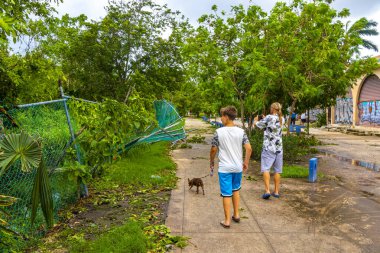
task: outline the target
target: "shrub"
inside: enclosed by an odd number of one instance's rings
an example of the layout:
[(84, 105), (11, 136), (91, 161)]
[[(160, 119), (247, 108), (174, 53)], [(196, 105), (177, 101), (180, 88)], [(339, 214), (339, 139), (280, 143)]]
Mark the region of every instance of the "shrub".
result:
[(319, 127), (327, 125), (326, 118), (326, 113), (324, 110), (323, 113), (318, 114), (317, 117), (316, 126)]
[[(315, 148), (311, 148), (314, 146), (320, 145), (320, 141), (316, 138), (314, 136), (301, 134), (300, 136), (294, 135), (284, 135), (282, 139), (283, 139), (284, 160), (289, 162), (293, 162), (298, 161), (304, 156), (315, 152)], [(252, 132), (249, 138), (253, 149), (252, 159), (256, 160), (261, 160), (261, 152), (263, 144), (263, 132), (256, 128)]]

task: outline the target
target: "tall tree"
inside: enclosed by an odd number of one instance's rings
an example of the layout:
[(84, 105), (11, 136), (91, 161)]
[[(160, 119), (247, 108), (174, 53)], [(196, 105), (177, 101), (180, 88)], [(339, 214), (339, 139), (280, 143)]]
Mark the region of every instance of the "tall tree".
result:
[(322, 0), (311, 2), (296, 0), (288, 5), (284, 3), (277, 3), (268, 18), (266, 41), (265, 63), (270, 73), (266, 76), (268, 83), (272, 82), (275, 84), (274, 88), (283, 94), (285, 105), (289, 102), (291, 114), (298, 103), (305, 103), (311, 108), (318, 105), (327, 106), (333, 104), (337, 96), (345, 94), (347, 88), (351, 86), (354, 81), (362, 75), (370, 72), (377, 67), (376, 59), (359, 59), (355, 58), (358, 47), (363, 45), (358, 33), (345, 34), (344, 25), (339, 19), (349, 15), (347, 8), (340, 12), (335, 11), (329, 4)]
[[(251, 79), (247, 78), (245, 61), (248, 55), (252, 54), (257, 49), (253, 46), (260, 46), (260, 34), (261, 30), (257, 28), (262, 25), (262, 18), (264, 14), (258, 6), (251, 6), (247, 12), (241, 5), (232, 7), (231, 14), (227, 16), (225, 12), (217, 13), (217, 6), (213, 6), (214, 14), (204, 15), (199, 19), (200, 25), (192, 37), (189, 38), (188, 43), (189, 58), (193, 66), (196, 70), (197, 79), (202, 90), (206, 93), (208, 98), (212, 101), (216, 110), (227, 103), (239, 105), (243, 127), (245, 127), (245, 103), (251, 88)], [(254, 28), (247, 32), (247, 26)], [(247, 37), (251, 38), (248, 43)]]
[[(183, 78), (181, 60), (177, 44), (178, 34), (173, 35), (179, 29), (183, 21), (178, 12), (173, 12), (165, 6), (158, 5), (149, 0), (135, 1), (110, 1), (107, 7), (107, 15), (99, 22), (87, 21), (85, 17), (75, 19), (68, 17), (63, 17), (54, 34), (50, 35), (44, 47), (51, 48), (47, 51), (54, 52), (52, 58), (60, 60), (66, 80), (65, 87), (71, 94), (85, 98), (98, 100), (104, 97), (112, 98), (126, 103), (133, 92), (138, 92), (147, 97), (154, 97), (167, 90), (176, 89)], [(171, 35), (165, 38), (165, 33), (169, 31)]]

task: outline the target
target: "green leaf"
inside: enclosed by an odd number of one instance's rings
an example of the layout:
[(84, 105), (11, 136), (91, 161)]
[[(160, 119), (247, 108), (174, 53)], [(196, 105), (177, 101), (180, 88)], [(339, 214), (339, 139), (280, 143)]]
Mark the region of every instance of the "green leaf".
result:
[(48, 227), (52, 227), (54, 223), (53, 208), (53, 201), (51, 189), (46, 167), (45, 166), (42, 160), (38, 168), (37, 174), (35, 178), (33, 190), (32, 195), (32, 214), (31, 218), (32, 224), (34, 223), (36, 216), (38, 206), (41, 204), (41, 208), (43, 212), (44, 217)]
[(39, 165), (42, 155), (42, 151), (40, 145), (32, 137), (22, 131), (20, 134), (13, 134), (5, 135), (4, 139), (0, 140), (0, 149), (4, 152), (0, 154), (0, 176), (15, 162), (19, 160), (21, 161), (21, 171), (28, 172)]

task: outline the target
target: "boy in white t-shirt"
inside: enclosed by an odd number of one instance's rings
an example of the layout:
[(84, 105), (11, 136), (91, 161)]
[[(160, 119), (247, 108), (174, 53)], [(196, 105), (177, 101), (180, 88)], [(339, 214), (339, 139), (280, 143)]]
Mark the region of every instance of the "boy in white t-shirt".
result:
[[(218, 156), (219, 160), (218, 172), (221, 194), (223, 198), (223, 205), (225, 217), (224, 221), (219, 222), (225, 228), (229, 228), (231, 221), (231, 198), (232, 200), (234, 212), (233, 213), (232, 220), (236, 222), (240, 222), (239, 209), (240, 196), (239, 192), (241, 188), (242, 170), (246, 171), (248, 168), (250, 158), (252, 151), (248, 138), (243, 129), (240, 128), (234, 125), (233, 121), (237, 115), (237, 111), (235, 107), (231, 106), (226, 107), (221, 109), (221, 119), (224, 127), (217, 129), (212, 141), (212, 145), (210, 153), (210, 164), (211, 176), (213, 173), (215, 156), (218, 150), (219, 152)], [(243, 150), (242, 146), (244, 146), (246, 153), (245, 159), (243, 164)]]

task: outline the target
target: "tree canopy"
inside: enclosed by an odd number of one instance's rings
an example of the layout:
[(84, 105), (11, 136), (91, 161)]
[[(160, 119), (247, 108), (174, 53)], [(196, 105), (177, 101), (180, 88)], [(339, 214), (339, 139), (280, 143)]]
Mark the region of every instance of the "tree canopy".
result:
[[(359, 76), (370, 73), (378, 66), (375, 59), (359, 57), (359, 48), (365, 47), (377, 50), (376, 46), (362, 36), (377, 35), (376, 22), (363, 18), (352, 24), (343, 22), (349, 15), (349, 10), (335, 11), (330, 5), (330, 1), (320, 0), (315, 1), (295, 0), (290, 3), (278, 2), (268, 14), (258, 6), (232, 6), (230, 11), (220, 10), (214, 5), (211, 13), (200, 16), (198, 27), (192, 27), (180, 13), (149, 0), (139, 1), (121, 1), (111, 0), (106, 8), (106, 15), (99, 21), (89, 20), (84, 14), (74, 18), (67, 15), (57, 17), (53, 5), (60, 2), (39, 0), (15, 1), (5, 0), (0, 5), (0, 100), (4, 102), (23, 103), (58, 98), (57, 80), (61, 79), (68, 94), (99, 101), (110, 98), (127, 104), (131, 95), (150, 100), (165, 98), (174, 102), (183, 114), (187, 112), (214, 114), (224, 105), (231, 104), (238, 106), (242, 119), (260, 113), (267, 113), (270, 103), (277, 101), (288, 107), (304, 110), (318, 106), (323, 107), (333, 105), (337, 96), (343, 95)], [(14, 53), (10, 45), (12, 41), (24, 41), (24, 53)], [(11, 19), (12, 14), (18, 19)]]

